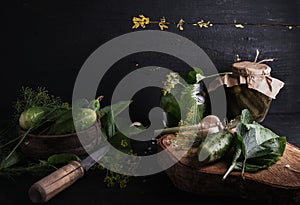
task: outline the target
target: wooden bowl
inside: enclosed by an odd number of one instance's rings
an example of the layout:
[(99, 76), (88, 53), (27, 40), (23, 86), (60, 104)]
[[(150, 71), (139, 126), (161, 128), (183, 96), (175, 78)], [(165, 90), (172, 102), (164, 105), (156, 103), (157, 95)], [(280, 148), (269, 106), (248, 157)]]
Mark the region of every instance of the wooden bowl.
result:
[[(78, 135), (82, 136), (86, 135), (84, 139), (82, 139), (83, 143), (81, 143), (76, 133), (67, 134), (59, 135), (42, 135), (28, 134), (22, 143), (20, 147), (22, 152), (29, 157), (35, 159), (39, 159), (46, 158), (54, 154), (65, 153), (72, 153), (78, 155), (86, 154), (87, 151), (91, 151), (94, 147), (100, 143), (101, 139), (101, 125), (99, 121), (86, 130), (80, 131)], [(23, 134), (26, 132), (22, 129), (19, 134)], [(81, 145), (84, 144), (85, 148)]]
[[(300, 176), (299, 172), (300, 168), (300, 149), (288, 143), (286, 144), (286, 148), (284, 153), (275, 164), (272, 165), (268, 168), (255, 173), (249, 173), (245, 172), (244, 178), (241, 177), (241, 173), (234, 171), (223, 182), (222, 178), (228, 168), (232, 156), (227, 156), (217, 162), (207, 165), (200, 164), (196, 157), (184, 156), (184, 151), (178, 151), (170, 146), (168, 142), (176, 137), (172, 133), (161, 137), (158, 141), (158, 151), (167, 150), (167, 159), (158, 159), (159, 163), (165, 163), (165, 161), (176, 160), (177, 163), (165, 171), (175, 186), (181, 190), (211, 197), (219, 196), (244, 198), (252, 200), (257, 200), (269, 204), (278, 204), (283, 205), (300, 204)], [(289, 165), (292, 169), (287, 169), (285, 165)]]

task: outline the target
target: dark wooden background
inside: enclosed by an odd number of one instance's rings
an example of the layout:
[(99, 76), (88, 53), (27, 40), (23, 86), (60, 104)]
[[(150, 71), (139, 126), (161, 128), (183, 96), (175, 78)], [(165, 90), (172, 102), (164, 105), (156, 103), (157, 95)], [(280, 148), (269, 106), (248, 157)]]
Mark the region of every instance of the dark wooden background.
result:
[[(299, 24), (299, 13), (300, 2), (296, 0), (283, 1), (279, 0), (272, 1), (262, 0), (245, 1), (239, 0), (163, 1), (118, 1), (114, 0), (108, 1), (82, 1), (78, 0), (68, 1), (45, 1), (25, 0), (20, 6), (20, 10), (17, 14), (8, 8), (3, 11), (8, 21), (8, 28), (4, 30), (8, 37), (4, 42), (4, 60), (8, 63), (1, 70), (1, 87), (5, 89), (5, 97), (2, 96), (0, 112), (1, 120), (5, 120), (11, 109), (11, 102), (15, 100), (21, 86), (46, 86), (52, 94), (61, 96), (65, 101), (70, 101), (75, 80), (81, 67), (89, 55), (101, 45), (113, 38), (132, 31), (132, 17), (140, 14), (144, 14), (154, 20), (158, 20), (164, 15), (168, 21), (175, 22), (182, 18), (187, 22), (195, 22), (202, 19), (220, 23), (231, 23), (236, 22), (260, 24)], [(286, 28), (247, 26), (243, 29), (238, 29), (233, 26), (216, 25), (208, 29), (201, 29), (191, 26), (185, 26), (185, 31), (180, 31), (173, 25), (167, 30), (188, 38), (204, 49), (220, 71), (228, 71), (237, 53), (244, 60), (254, 60), (256, 48), (261, 52), (260, 59), (269, 58), (276, 58), (275, 62), (269, 63), (273, 70), (272, 75), (284, 81), (286, 85), (272, 105), (269, 113), (289, 113), (300, 112), (300, 99), (297, 89), (300, 84), (298, 79), (300, 61), (299, 54), (300, 48), (299, 29), (290, 30)], [(134, 69), (137, 62), (140, 67), (152, 65), (163, 66), (177, 71), (187, 72), (190, 68), (178, 60), (171, 57), (156, 53), (142, 53), (130, 56), (115, 64), (103, 85), (99, 90), (109, 99), (109, 95), (120, 78)], [(158, 29), (158, 25), (149, 25), (147, 29)]]
[[(300, 57), (300, 28), (291, 30), (284, 27), (267, 27), (247, 26), (243, 29), (238, 29), (233, 26), (226, 26), (221, 24), (237, 22), (255, 24), (300, 24), (300, 0), (254, 0), (250, 1), (236, 0), (193, 0), (185, 1), (163, 0), (139, 0), (123, 1), (111, 0), (107, 1), (95, 0), (43, 0), (26, 0), (17, 3), (17, 8), (9, 6), (1, 9), (5, 20), (2, 31), (4, 35), (2, 47), (3, 52), (2, 56), (3, 64), (0, 77), (0, 85), (2, 92), (0, 103), (0, 118), (1, 122), (8, 120), (12, 111), (11, 106), (18, 94), (21, 86), (44, 86), (52, 93), (61, 97), (66, 101), (70, 101), (75, 80), (81, 67), (89, 55), (102, 44), (113, 38), (132, 31), (132, 17), (142, 13), (154, 20), (159, 20), (164, 15), (168, 21), (175, 22), (182, 18), (187, 22), (196, 22), (202, 19), (220, 23), (208, 29), (201, 29), (186, 25), (184, 31), (179, 31), (175, 25), (170, 25), (168, 31), (176, 33), (188, 38), (204, 49), (219, 71), (228, 71), (237, 53), (244, 60), (254, 60), (256, 48), (261, 52), (260, 59), (276, 57), (276, 61), (268, 64), (272, 67), (272, 75), (285, 82), (285, 86), (273, 102), (264, 124), (279, 134), (287, 136), (289, 142), (300, 146), (300, 136), (299, 132), (300, 116), (299, 74)], [(99, 88), (99, 93), (106, 96), (104, 103), (108, 104), (110, 95), (119, 80), (128, 73), (136, 68), (137, 63), (140, 67), (153, 65), (169, 68), (182, 73), (186, 72), (190, 69), (187, 65), (175, 58), (157, 53), (140, 53), (123, 58), (113, 66)], [(158, 89), (146, 89), (138, 94), (131, 109), (133, 120), (147, 121), (148, 110), (152, 107), (158, 105), (160, 93)], [(16, 189), (17, 185), (9, 181), (5, 182), (8, 191), (3, 192), (9, 196), (3, 199), (5, 203), (17, 203), (19, 199), (8, 193), (14, 189), (25, 198), (25, 191), (33, 180), (21, 179), (22, 185)], [(79, 187), (75, 187), (65, 192), (66, 197), (52, 203), (61, 205), (64, 200), (70, 202), (72, 198), (78, 199)], [(152, 189), (159, 189), (159, 185), (152, 182), (152, 186), (143, 186), (142, 190), (150, 193), (144, 197), (151, 197)], [(157, 183), (162, 179), (166, 185), (162, 188), (173, 190), (174, 189), (168, 180), (159, 175)], [(223, 199), (215, 199), (211, 201), (206, 200), (208, 204), (217, 203), (224, 204), (229, 202)], [(81, 181), (83, 187), (97, 189), (97, 185), (90, 180), (91, 185)], [(192, 204), (198, 200), (195, 196), (184, 195)], [(81, 199), (87, 199), (92, 196), (85, 190)], [(157, 25), (149, 25), (147, 29), (159, 30)], [(89, 199), (91, 204), (96, 204), (96, 199)], [(158, 196), (164, 199), (175, 197), (171, 196)], [(144, 100), (148, 101), (146, 106)]]

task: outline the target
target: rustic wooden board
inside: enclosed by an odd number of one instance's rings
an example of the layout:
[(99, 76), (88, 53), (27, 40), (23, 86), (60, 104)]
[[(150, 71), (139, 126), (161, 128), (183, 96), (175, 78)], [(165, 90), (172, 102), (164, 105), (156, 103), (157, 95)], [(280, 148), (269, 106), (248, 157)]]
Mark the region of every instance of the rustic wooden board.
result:
[[(300, 204), (300, 149), (288, 143), (287, 144), (284, 154), (275, 164), (271, 165), (268, 169), (262, 170), (256, 173), (245, 173), (243, 179), (240, 172), (232, 172), (225, 181), (221, 180), (228, 167), (231, 158), (228, 156), (221, 160), (210, 165), (203, 165), (199, 164), (196, 157), (187, 157), (181, 152), (175, 151), (175, 149), (168, 145), (167, 141), (174, 138), (174, 135), (163, 135), (158, 142), (161, 149), (168, 149), (171, 159), (180, 161), (167, 171), (168, 175), (176, 186), (181, 189), (202, 194), (211, 194), (224, 195), (228, 194), (235, 195), (239, 195), (242, 197), (268, 200), (268, 201), (272, 200), (275, 203), (283, 203), (287, 204), (293, 201)], [(289, 165), (291, 169), (287, 169), (285, 165)], [(270, 200), (269, 195), (274, 198)], [(218, 192), (214, 192), (217, 188)]]

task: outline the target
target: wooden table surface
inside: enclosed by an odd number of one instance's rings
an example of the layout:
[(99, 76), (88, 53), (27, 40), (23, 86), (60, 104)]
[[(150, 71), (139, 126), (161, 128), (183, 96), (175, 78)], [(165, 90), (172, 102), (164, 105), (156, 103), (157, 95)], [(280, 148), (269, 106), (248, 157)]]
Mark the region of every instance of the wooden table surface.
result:
[[(213, 198), (189, 193), (178, 190), (172, 183), (168, 177), (164, 172), (149, 176), (132, 178), (127, 188), (123, 189), (116, 188), (107, 188), (103, 182), (104, 173), (94, 170), (86, 173), (86, 175), (70, 187), (45, 204), (53, 205), (68, 204), (78, 205), (81, 204), (94, 205), (115, 205), (124, 203), (132, 205), (149, 204), (166, 204), (175, 205), (184, 204), (191, 205), (195, 204), (212, 205), (222, 205), (235, 203), (248, 204), (264, 204), (258, 201), (251, 201), (246, 199), (227, 197), (217, 197)], [(22, 205), (32, 204), (27, 196), (27, 192), (31, 185), (39, 179), (24, 175), (13, 179), (8, 179), (0, 178), (0, 194), (1, 204), (24, 204)], [(293, 116), (271, 115), (267, 117), (264, 123), (270, 127), (273, 127), (274, 131), (284, 134), (289, 142), (300, 147), (300, 119), (298, 113)], [(282, 119), (286, 119), (287, 116), (291, 123), (282, 123)], [(278, 130), (279, 124), (281, 129)]]

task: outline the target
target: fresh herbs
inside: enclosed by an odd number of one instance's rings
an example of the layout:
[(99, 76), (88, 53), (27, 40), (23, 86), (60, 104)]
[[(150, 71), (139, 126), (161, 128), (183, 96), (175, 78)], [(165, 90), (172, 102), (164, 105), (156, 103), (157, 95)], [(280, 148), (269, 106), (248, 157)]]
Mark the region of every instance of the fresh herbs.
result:
[[(224, 130), (212, 135), (213, 137), (206, 140), (201, 138), (202, 144), (198, 153), (199, 161), (203, 162), (205, 161), (212, 162), (217, 160), (234, 147), (234, 152), (231, 165), (223, 178), (224, 180), (232, 170), (240, 170), (242, 173), (247, 172), (254, 172), (268, 167), (277, 161), (280, 156), (282, 156), (285, 149), (286, 141), (285, 137), (280, 137), (268, 129), (254, 121), (249, 110), (243, 110), (239, 119), (235, 119), (234, 122), (227, 125)], [(205, 76), (202, 70), (198, 68), (194, 68), (194, 70), (189, 72), (184, 78), (185, 84), (179, 80), (181, 79), (177, 73), (171, 73), (167, 76), (167, 80), (164, 85), (163, 95), (161, 99), (161, 104), (167, 116), (167, 121), (173, 118), (173, 123), (167, 124), (168, 127), (182, 126), (191, 128), (195, 127), (197, 129), (190, 129), (189, 132), (184, 132), (177, 134), (176, 140), (176, 146), (182, 148), (191, 148), (191, 141), (196, 141), (198, 137), (198, 130), (195, 126), (202, 120), (206, 106), (207, 106), (205, 101), (201, 104), (198, 99), (193, 86), (199, 84), (202, 80), (213, 77), (226, 74), (231, 74), (231, 72), (221, 73)], [(232, 134), (228, 133), (232, 128), (232, 125), (236, 126), (236, 132)], [(217, 146), (222, 142), (225, 146)], [(228, 140), (225, 140), (224, 136), (228, 136)], [(186, 116), (181, 116), (183, 112)], [(223, 132), (228, 134), (223, 136)], [(222, 150), (222, 155), (218, 153)], [(179, 144), (185, 144), (183, 147)], [(217, 157), (213, 154), (217, 153)]]
[[(19, 94), (19, 98), (13, 103), (14, 112), (13, 117), (11, 122), (9, 122), (7, 126), (3, 128), (0, 132), (0, 161), (4, 157), (8, 158), (13, 148), (12, 146), (16, 146), (16, 143), (20, 142), (21, 136), (20, 138), (18, 131), (19, 129), (19, 118), (21, 123), (20, 124), (25, 126), (27, 128), (28, 124), (25, 123), (25, 120), (30, 120), (25, 113), (20, 120), (21, 113), (31, 108), (36, 107), (47, 107), (53, 109), (53, 110), (62, 108), (63, 109), (69, 109), (69, 103), (62, 102), (61, 98), (49, 94), (48, 90), (43, 87), (38, 87), (36, 90), (32, 88), (28, 87), (22, 87)], [(26, 131), (28, 131), (28, 133), (36, 128), (36, 126), (31, 126), (30, 122), (31, 129)], [(40, 120), (35, 119), (36, 122)], [(43, 117), (38, 117), (41, 118)]]
[(121, 101), (112, 105), (107, 106), (99, 110), (97, 113), (99, 115), (101, 122), (102, 132), (106, 135), (108, 139), (112, 137), (117, 134), (117, 129), (115, 124), (115, 120), (114, 118), (127, 108), (131, 103), (133, 101)]
[[(204, 79), (213, 77), (221, 75), (219, 74), (205, 76), (203, 72), (200, 68), (194, 67), (194, 69), (185, 75), (181, 79), (178, 73), (171, 73), (167, 76), (167, 80), (163, 83), (164, 87), (163, 91), (163, 95), (161, 98), (161, 103), (162, 107), (165, 112), (166, 119), (166, 123), (165, 123), (167, 127), (188, 127), (198, 125), (203, 118), (210, 113), (210, 104), (204, 83), (201, 81)], [(176, 139), (176, 146), (179, 149), (184, 149), (190, 147), (192, 144), (195, 145), (194, 141), (200, 142), (199, 134), (197, 129), (190, 129), (188, 133), (183, 133), (179, 132)]]
[[(72, 109), (68, 103), (63, 102), (60, 98), (49, 94), (45, 88), (38, 88), (35, 90), (28, 87), (22, 87), (20, 96), (14, 104), (15, 112), (13, 122), (10, 126), (0, 131), (0, 176), (12, 176), (24, 173), (29, 173), (34, 175), (43, 176), (55, 170), (55, 166), (61, 166), (73, 160), (79, 160), (86, 156), (77, 156), (71, 153), (58, 154), (51, 156), (47, 159), (33, 160), (25, 157), (19, 149), (19, 146), (25, 138), (27, 134), (31, 133), (38, 134), (59, 134), (75, 132), (75, 124), (80, 124), (76, 128), (85, 129), (96, 121), (97, 117), (101, 122), (102, 133), (113, 146), (128, 154), (133, 154), (129, 139), (125, 136), (121, 134), (115, 124), (115, 117), (130, 105), (131, 101), (123, 101), (101, 108), (100, 103), (103, 96), (90, 101), (86, 99), (79, 99), (73, 103), (74, 113), (73, 117)], [(119, 184), (121, 188), (125, 188), (130, 177), (109, 171), (108, 171), (104, 180), (108, 186)], [(24, 135), (19, 136), (19, 126), (26, 130)], [(129, 132), (138, 132), (134, 126), (129, 128)], [(95, 165), (94, 168), (100, 168), (100, 165)]]
[[(163, 84), (164, 88), (163, 91), (163, 95), (161, 98), (161, 106), (167, 114), (168, 120), (171, 124), (167, 127), (173, 126), (177, 126), (179, 122), (181, 126), (182, 125), (186, 125), (197, 124), (203, 118), (205, 114), (209, 112), (208, 107), (206, 100), (206, 95), (204, 85), (202, 80), (215, 77), (222, 75), (231, 73), (232, 72), (219, 73), (206, 76), (205, 77), (204, 73), (200, 68), (194, 67), (192, 71), (189, 72), (181, 78), (178, 73), (171, 72), (171, 73), (167, 75), (167, 80)], [(185, 112), (186, 116), (180, 116)], [(198, 109), (194, 109), (195, 105), (196, 105)]]
[(226, 173), (223, 178), (224, 180), (232, 170), (238, 170), (242, 171), (243, 176), (244, 171), (249, 172), (255, 172), (262, 169), (266, 168), (277, 161), (280, 156), (282, 156), (285, 149), (286, 143), (285, 137), (280, 137), (274, 133), (270, 130), (264, 127), (253, 120), (249, 111), (247, 110), (243, 110), (241, 115), (241, 119), (239, 123), (236, 128), (235, 139), (235, 151), (231, 165)]
[(15, 116), (13, 116), (17, 119), (19, 119), (21, 113), (26, 110), (32, 107), (47, 107), (54, 108), (63, 107), (68, 108), (69, 104), (65, 102), (62, 102), (61, 98), (53, 95), (50, 95), (48, 91), (45, 87), (38, 87), (35, 91), (33, 88), (27, 87), (22, 87), (20, 91), (20, 96), (14, 104), (13, 107), (15, 111)]
[[(165, 123), (167, 127), (186, 126), (198, 124), (202, 118), (205, 108), (204, 100), (203, 96), (199, 95), (200, 91), (200, 84), (189, 84), (182, 82), (183, 78), (180, 78), (179, 74), (173, 72), (167, 75), (167, 81), (163, 82), (164, 86), (163, 92), (163, 96), (161, 98), (161, 105), (165, 113), (166, 119)], [(193, 143), (197, 137), (197, 132), (192, 131), (190, 131), (194, 133), (189, 133), (189, 135), (181, 135), (181, 133), (177, 133), (182, 137), (178, 137), (176, 142), (177, 142), (178, 149), (185, 149)], [(188, 73), (189, 77), (191, 77), (192, 73)]]
[[(168, 116), (170, 121), (168, 126), (177, 126), (179, 122), (181, 126), (182, 125), (187, 125), (196, 124), (202, 119), (205, 108), (204, 102), (199, 103), (198, 98), (198, 93), (200, 92), (200, 88), (195, 81), (195, 77), (198, 72), (203, 72), (199, 69), (189, 72), (184, 78), (180, 78), (179, 74), (172, 72), (167, 75), (167, 80), (163, 83), (164, 87), (163, 91), (163, 95), (161, 98), (161, 105), (164, 110)], [(185, 83), (180, 81), (184, 79)], [(186, 116), (181, 116), (183, 114)]]
[(27, 173), (36, 176), (43, 176), (47, 174), (48, 174), (56, 169), (56, 166), (60, 166), (68, 163), (74, 160), (76, 160), (80, 161), (80, 158), (76, 155), (70, 153), (56, 154), (49, 157), (48, 159), (44, 160), (40, 160), (37, 162), (33, 162), (27, 159), (27, 160), (22, 159), (22, 166), (13, 166), (21, 160), (21, 157), (15, 151), (14, 154), (7, 160), (3, 160), (0, 166), (0, 176), (7, 176), (9, 177), (15, 175), (19, 175), (25, 173)]

